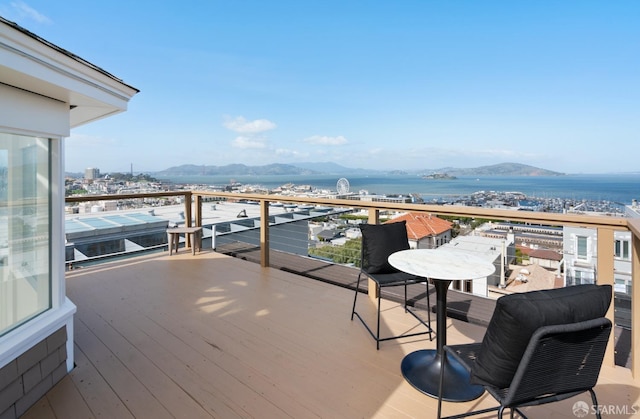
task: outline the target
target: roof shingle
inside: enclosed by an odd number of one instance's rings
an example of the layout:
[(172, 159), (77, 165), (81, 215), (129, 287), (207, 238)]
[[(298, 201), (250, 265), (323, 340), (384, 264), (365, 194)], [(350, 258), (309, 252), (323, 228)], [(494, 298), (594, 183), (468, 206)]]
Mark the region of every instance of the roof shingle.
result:
[(452, 223), (433, 215), (422, 213), (410, 212), (387, 222), (399, 222), (405, 220), (407, 224), (407, 232), (410, 240), (419, 240), (425, 238), (439, 235), (451, 229), (452, 227)]

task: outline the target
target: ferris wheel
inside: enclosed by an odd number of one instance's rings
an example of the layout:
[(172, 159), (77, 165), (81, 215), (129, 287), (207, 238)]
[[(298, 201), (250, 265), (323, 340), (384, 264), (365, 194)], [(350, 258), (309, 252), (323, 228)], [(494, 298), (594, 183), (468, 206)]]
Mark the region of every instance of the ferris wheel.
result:
[(337, 190), (338, 194), (343, 195), (348, 194), (349, 192), (350, 187), (349, 182), (346, 178), (340, 178), (337, 182)]

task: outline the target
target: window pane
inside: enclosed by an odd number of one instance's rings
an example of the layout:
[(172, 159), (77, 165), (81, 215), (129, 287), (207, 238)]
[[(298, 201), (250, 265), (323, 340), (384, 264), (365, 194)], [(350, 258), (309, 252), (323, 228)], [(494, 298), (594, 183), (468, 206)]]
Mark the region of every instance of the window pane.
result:
[(45, 139), (0, 133), (0, 336), (51, 307), (50, 242), (50, 205), (49, 140)]
[(622, 242), (623, 246), (622, 254), (622, 258), (627, 259), (631, 258), (630, 257), (629, 251), (630, 249), (630, 242), (625, 240), (625, 241)]
[(581, 236), (577, 237), (577, 257), (581, 259), (587, 259), (587, 237), (586, 237)]

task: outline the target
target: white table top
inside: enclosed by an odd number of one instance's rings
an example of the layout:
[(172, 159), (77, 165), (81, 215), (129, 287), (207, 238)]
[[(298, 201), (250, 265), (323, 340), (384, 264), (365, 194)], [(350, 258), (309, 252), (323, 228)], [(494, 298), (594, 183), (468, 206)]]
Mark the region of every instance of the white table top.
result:
[(391, 265), (397, 269), (415, 275), (431, 279), (450, 280), (468, 280), (486, 277), (494, 273), (496, 267), (491, 263), (481, 258), (463, 251), (446, 248), (439, 248), (435, 249), (411, 249), (397, 252), (391, 255), (388, 260)]

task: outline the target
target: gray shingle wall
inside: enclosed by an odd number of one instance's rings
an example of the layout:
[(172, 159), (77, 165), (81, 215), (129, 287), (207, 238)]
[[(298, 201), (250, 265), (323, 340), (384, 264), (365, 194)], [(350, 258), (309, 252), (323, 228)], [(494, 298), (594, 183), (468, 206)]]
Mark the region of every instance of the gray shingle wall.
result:
[(66, 363), (67, 357), (66, 346), (67, 338), (66, 327), (62, 327), (51, 335), (37, 344), (4, 367), (0, 369), (0, 419), (15, 419), (19, 417), (42, 397), (59, 381), (66, 375)]

